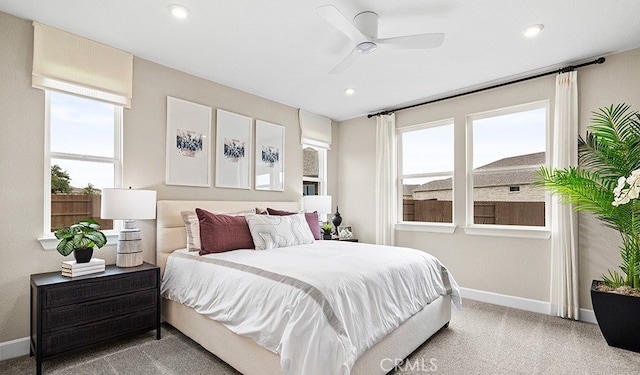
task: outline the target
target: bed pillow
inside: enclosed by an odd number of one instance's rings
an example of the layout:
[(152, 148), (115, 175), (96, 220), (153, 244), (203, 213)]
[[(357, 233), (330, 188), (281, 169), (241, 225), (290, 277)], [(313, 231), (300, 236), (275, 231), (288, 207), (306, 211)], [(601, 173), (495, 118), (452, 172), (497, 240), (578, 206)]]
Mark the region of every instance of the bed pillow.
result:
[[(198, 217), (194, 211), (181, 211), (181, 215), (184, 222), (187, 236), (186, 237), (186, 248), (190, 251), (201, 251), (200, 228), (199, 221)], [(252, 209), (248, 210), (233, 212), (229, 212), (215, 213), (220, 214), (235, 216), (243, 216), (249, 214), (253, 214), (255, 210)]]
[(189, 251), (201, 251), (200, 230), (199, 219), (194, 211), (181, 211), (181, 215), (185, 225), (187, 237), (186, 238), (186, 246)]
[[(317, 211), (312, 212), (305, 212), (305, 218), (307, 222), (315, 240), (319, 240), (323, 238), (322, 237)], [(282, 216), (286, 216), (296, 214), (296, 212), (292, 212), (273, 209), (271, 208), (267, 208), (268, 215)]]
[(314, 238), (303, 214), (295, 214), (286, 216), (266, 215), (254, 215), (245, 217), (247, 223), (256, 249), (261, 250), (304, 244), (309, 244), (314, 242)]
[(244, 216), (235, 216), (220, 214), (215, 214), (199, 208), (195, 208), (199, 221), (201, 246), (200, 255), (204, 255), (210, 253), (216, 253), (239, 249), (253, 249), (254, 245), (252, 237), (246, 220)]

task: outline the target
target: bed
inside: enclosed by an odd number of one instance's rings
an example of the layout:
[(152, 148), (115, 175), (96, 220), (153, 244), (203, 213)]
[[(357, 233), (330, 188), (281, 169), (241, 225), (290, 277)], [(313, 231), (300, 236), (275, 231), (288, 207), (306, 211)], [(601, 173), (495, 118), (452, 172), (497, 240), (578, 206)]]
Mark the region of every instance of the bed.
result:
[[(163, 297), (162, 304), (162, 314), (163, 320), (176, 328), (233, 367), (245, 375), (270, 374), (296, 374), (295, 366), (291, 367), (288, 359), (277, 350), (258, 345), (256, 335), (238, 335), (225, 325), (198, 312), (188, 305)], [(430, 302), (401, 322), (391, 331), (371, 345), (357, 353), (347, 366), (340, 367), (335, 373), (359, 375), (385, 374), (443, 327), (447, 327), (450, 319), (452, 302), (459, 303), (459, 294), (455, 281), (442, 266), (443, 277), (447, 292), (440, 293)], [(269, 207), (280, 210), (295, 211), (299, 209), (299, 202), (215, 201), (196, 201), (162, 200), (157, 202), (157, 262), (164, 275), (166, 264), (172, 265), (186, 262), (188, 258), (198, 258), (185, 251), (186, 231), (181, 211), (194, 211), (197, 207), (211, 212), (224, 213), (240, 212)], [(346, 244), (339, 241), (317, 241), (317, 244), (301, 245), (300, 252), (316, 250), (314, 246), (328, 250), (331, 244), (346, 246), (345, 251), (356, 253), (362, 249), (353, 247), (366, 245), (352, 243)], [(288, 249), (277, 249), (281, 253), (271, 253), (286, 259), (295, 251)], [(205, 261), (207, 257), (201, 257), (194, 262), (205, 268), (204, 263), (222, 262), (222, 260)], [(233, 256), (247, 257), (251, 253), (246, 250), (238, 250)], [(171, 296), (170, 292), (165, 292), (164, 296)], [(170, 272), (168, 278), (174, 278)]]

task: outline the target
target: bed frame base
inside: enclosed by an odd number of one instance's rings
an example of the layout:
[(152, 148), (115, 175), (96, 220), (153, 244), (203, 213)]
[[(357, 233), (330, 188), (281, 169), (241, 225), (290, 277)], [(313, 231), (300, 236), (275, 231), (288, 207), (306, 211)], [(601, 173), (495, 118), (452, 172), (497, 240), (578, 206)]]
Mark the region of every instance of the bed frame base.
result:
[[(250, 338), (237, 335), (220, 323), (214, 321), (186, 306), (163, 298), (162, 303), (162, 312), (163, 320), (171, 325), (240, 372), (245, 375), (283, 375), (278, 355), (258, 345)], [(351, 375), (384, 375), (389, 371), (393, 363), (397, 363), (409, 355), (435, 333), (447, 326), (451, 316), (450, 296), (441, 296), (407, 321), (367, 351), (355, 362)]]

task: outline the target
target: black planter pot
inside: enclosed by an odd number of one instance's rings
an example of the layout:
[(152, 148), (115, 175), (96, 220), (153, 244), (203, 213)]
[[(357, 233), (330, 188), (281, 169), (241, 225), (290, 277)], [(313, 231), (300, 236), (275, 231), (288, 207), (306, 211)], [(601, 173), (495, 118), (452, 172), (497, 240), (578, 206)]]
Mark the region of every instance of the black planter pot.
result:
[(93, 248), (89, 248), (91, 249), (75, 250), (74, 251), (74, 257), (77, 263), (87, 263), (91, 260), (93, 252)]
[(323, 234), (323, 240), (330, 240), (332, 239), (332, 235), (330, 234)]
[(591, 296), (593, 308), (600, 329), (609, 346), (616, 347), (636, 352), (640, 352), (640, 297), (597, 291), (595, 287), (602, 282), (594, 279), (591, 288)]

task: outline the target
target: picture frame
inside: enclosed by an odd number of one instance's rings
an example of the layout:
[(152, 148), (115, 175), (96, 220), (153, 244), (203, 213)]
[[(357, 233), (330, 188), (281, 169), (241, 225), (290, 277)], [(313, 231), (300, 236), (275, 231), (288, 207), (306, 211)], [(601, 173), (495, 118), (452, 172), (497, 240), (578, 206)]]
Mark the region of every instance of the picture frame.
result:
[(173, 97), (167, 96), (167, 121), (165, 181), (165, 185), (174, 185), (204, 187), (211, 187), (211, 136), (211, 108), (200, 104)]
[(339, 240), (351, 240), (355, 238), (353, 234), (353, 232), (351, 226), (339, 226), (337, 231)]
[(279, 191), (284, 191), (284, 166), (285, 158), (284, 149), (285, 129), (283, 126), (256, 119), (255, 133), (255, 169), (254, 184), (256, 190)]
[(215, 173), (216, 179), (215, 186), (223, 188), (251, 189), (251, 180), (250, 171), (251, 165), (252, 135), (252, 125), (253, 119), (249, 117), (220, 109), (216, 110), (216, 169)]

